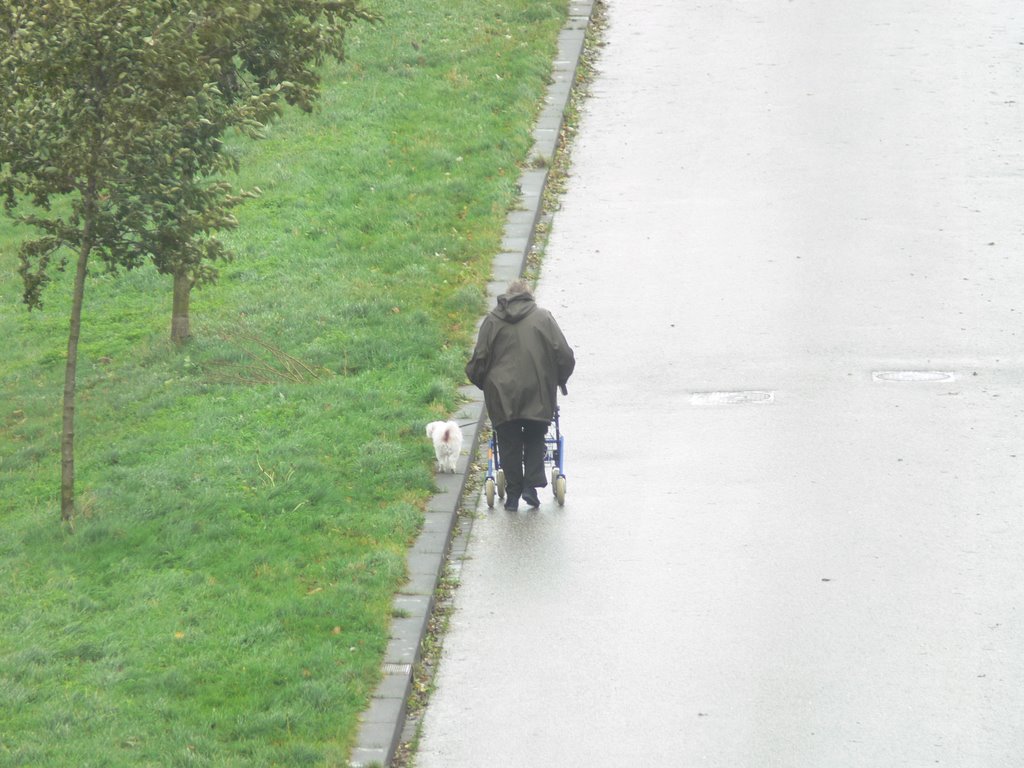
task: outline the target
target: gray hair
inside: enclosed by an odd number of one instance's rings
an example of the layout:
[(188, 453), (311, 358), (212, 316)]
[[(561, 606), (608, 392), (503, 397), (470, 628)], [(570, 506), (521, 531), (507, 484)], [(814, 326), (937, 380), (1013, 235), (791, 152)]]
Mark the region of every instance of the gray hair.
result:
[(520, 294), (532, 294), (532, 291), (527, 281), (522, 279), (517, 279), (510, 283), (506, 291), (506, 295), (510, 296)]

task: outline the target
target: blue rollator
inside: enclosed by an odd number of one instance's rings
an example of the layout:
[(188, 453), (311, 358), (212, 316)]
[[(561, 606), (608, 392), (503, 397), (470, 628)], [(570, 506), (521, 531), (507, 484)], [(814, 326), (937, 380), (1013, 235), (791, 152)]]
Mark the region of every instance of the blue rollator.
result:
[[(566, 478), (564, 472), (564, 436), (560, 433), (559, 418), (559, 410), (556, 405), (552, 423), (545, 438), (545, 465), (550, 467), (551, 486), (556, 500), (559, 506), (564, 506), (566, 489)], [(484, 490), (488, 507), (493, 509), (495, 496), (503, 500), (505, 496), (505, 476), (501, 466), (496, 433), (492, 431), (488, 448), (488, 464)]]

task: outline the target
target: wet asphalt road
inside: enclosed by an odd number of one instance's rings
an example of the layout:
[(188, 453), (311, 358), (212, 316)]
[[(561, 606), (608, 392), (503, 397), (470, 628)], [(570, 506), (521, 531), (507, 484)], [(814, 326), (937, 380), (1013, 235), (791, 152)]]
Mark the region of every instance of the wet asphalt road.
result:
[(1018, 0), (941, 3), (913, 0), (710, 2), (610, 0), (606, 46), (574, 151), (573, 175), (555, 222), (537, 300), (555, 313), (579, 360), (562, 408), (569, 496), (561, 509), (545, 494), (539, 511), (487, 511), (476, 521), (416, 765), (420, 768), (610, 768), (614, 766), (947, 766), (989, 768), (1024, 766), (1024, 19)]

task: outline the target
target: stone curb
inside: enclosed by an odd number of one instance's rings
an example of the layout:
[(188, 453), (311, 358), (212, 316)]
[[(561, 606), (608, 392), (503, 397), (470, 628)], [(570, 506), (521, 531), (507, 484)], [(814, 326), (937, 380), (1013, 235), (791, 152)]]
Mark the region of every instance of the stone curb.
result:
[[(485, 422), (482, 394), (474, 387), (464, 387), (461, 391), (469, 400), (453, 418), (463, 426), (465, 450), (454, 474), (437, 474), (438, 491), (427, 504), (423, 528), (408, 553), (408, 581), (394, 598), (390, 638), (383, 661), (382, 678), (361, 718), (358, 734), (349, 761), (351, 768), (390, 767), (402, 739), (415, 664), (419, 659), (437, 589), (449, 556), (460, 565), (469, 539), (468, 525), (456, 539), (452, 539), (474, 458), (478, 455)], [(552, 74), (541, 113), (533, 131), (534, 143), (528, 164), (519, 177), (520, 205), (508, 214), (500, 253), (494, 257), (487, 298), (492, 307), (509, 282), (523, 275), (543, 206), (543, 195), (554, 158), (577, 69), (583, 53), (586, 32), (592, 17), (595, 0), (574, 0), (569, 3), (568, 18), (560, 34)]]

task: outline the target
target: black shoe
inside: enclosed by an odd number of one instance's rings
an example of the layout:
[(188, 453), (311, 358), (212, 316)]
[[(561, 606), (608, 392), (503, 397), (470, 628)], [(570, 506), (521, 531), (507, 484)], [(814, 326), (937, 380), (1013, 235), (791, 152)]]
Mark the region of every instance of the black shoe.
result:
[(540, 501), (536, 489), (532, 487), (526, 487), (522, 492), (522, 499), (531, 507), (536, 508), (540, 506)]
[(506, 511), (513, 512), (518, 511), (518, 498), (509, 497), (505, 499), (504, 508)]

